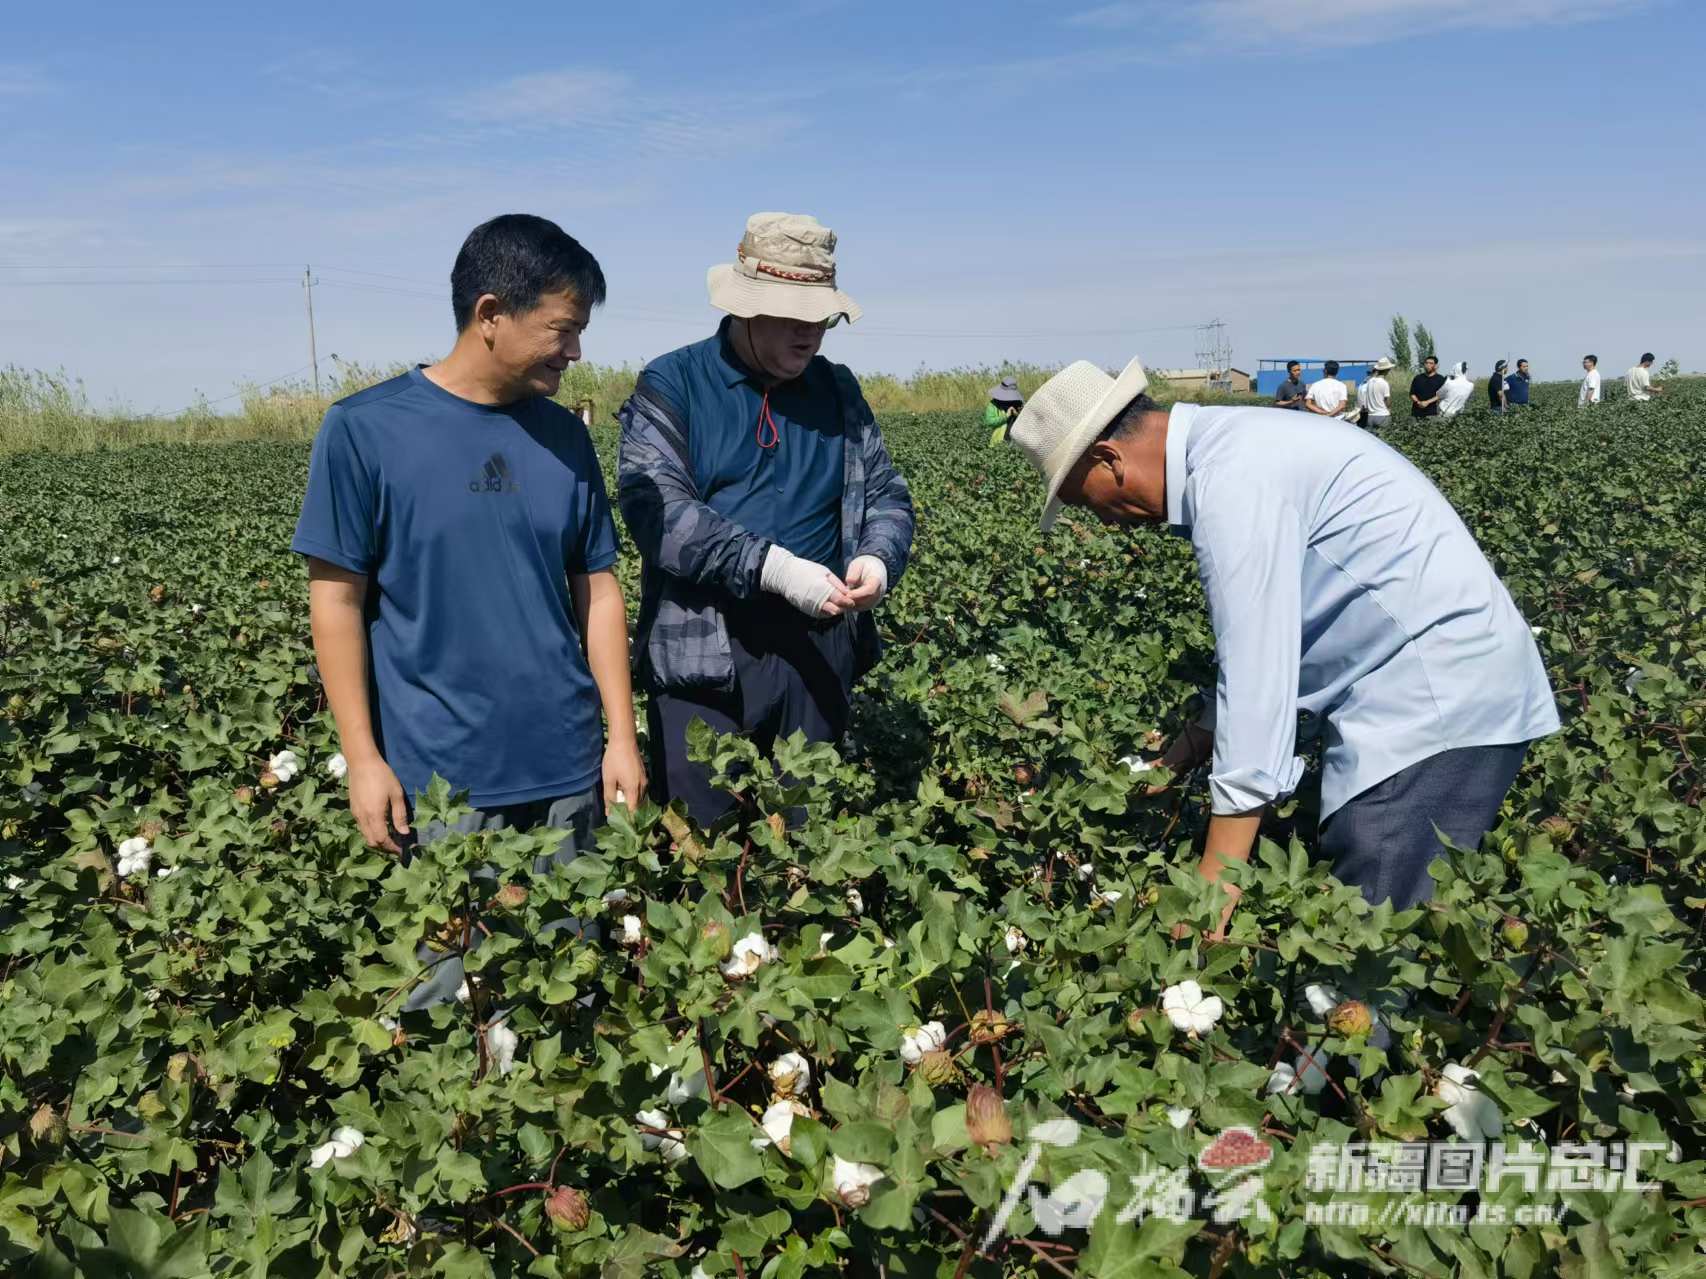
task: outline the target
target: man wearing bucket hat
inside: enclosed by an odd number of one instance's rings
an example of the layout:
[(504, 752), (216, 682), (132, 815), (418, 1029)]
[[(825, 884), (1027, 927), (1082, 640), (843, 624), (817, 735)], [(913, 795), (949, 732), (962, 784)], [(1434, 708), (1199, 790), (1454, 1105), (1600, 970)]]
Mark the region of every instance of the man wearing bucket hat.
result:
[(1007, 431), (1023, 406), (1023, 398), (1019, 391), (1017, 378), (1010, 375), (1002, 378), (989, 392), (989, 400), (984, 413), (983, 425), (992, 430), (990, 441), (992, 446), (1001, 443), (1004, 439)]
[[(1368, 900), (1404, 910), (1431, 895), (1428, 867), (1441, 850), (1433, 828), (1472, 848), (1491, 827), (1530, 742), (1559, 728), (1553, 696), (1529, 627), (1451, 505), (1407, 459), (1376, 438), (1336, 419), (1303, 421), (1284, 410), (1177, 405), (1165, 412), (1147, 398), (1145, 372), (1135, 359), (1116, 379), (1086, 361), (1070, 365), (1037, 390), (1009, 434), (1046, 481), (1045, 531), (1064, 505), (1084, 506), (1112, 524), (1166, 524), (1191, 540), (1216, 637), (1217, 683), (1210, 711), (1171, 745), (1162, 762), (1178, 770), (1211, 759), (1212, 814), (1200, 871), (1217, 882), (1226, 864), (1250, 857), (1263, 809), (1297, 787), (1305, 765), (1295, 754), (1299, 715), (1317, 722), (1323, 744), (1320, 845), (1340, 880), (1360, 887)], [(1222, 930), (1239, 891), (1231, 883)]]
[(620, 412), (619, 505), (642, 559), (642, 599), (635, 643), (638, 674), (648, 693), (654, 792), (663, 802), (679, 798), (702, 825), (722, 816), (734, 801), (710, 785), (708, 769), (687, 759), (687, 728), (698, 719), (720, 732), (745, 734), (764, 748), (798, 730), (814, 741), (838, 739), (847, 725), (850, 687), (876, 660), (879, 644), (871, 609), (897, 584), (907, 564), (914, 524), (910, 495), (852, 372), (818, 355), (826, 328), (860, 318), (860, 307), (837, 287), (834, 233), (809, 216), (760, 212), (749, 219), (734, 262), (710, 268), (708, 282), (711, 305), (727, 313), (712, 337), (661, 356), (645, 368)]
[(1373, 430), (1383, 430), (1390, 426), (1390, 386), (1385, 374), (1396, 366), (1391, 359), (1382, 356), (1372, 367), (1369, 375), (1359, 387), (1359, 424)]

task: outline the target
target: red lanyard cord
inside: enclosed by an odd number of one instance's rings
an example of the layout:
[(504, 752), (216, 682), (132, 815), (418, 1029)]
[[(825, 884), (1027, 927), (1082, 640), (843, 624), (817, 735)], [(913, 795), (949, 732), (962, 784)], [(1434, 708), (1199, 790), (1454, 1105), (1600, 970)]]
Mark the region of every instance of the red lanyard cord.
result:
[(779, 431), (768, 402), (769, 390), (764, 390), (754, 438), (761, 449), (773, 449), (779, 442)]

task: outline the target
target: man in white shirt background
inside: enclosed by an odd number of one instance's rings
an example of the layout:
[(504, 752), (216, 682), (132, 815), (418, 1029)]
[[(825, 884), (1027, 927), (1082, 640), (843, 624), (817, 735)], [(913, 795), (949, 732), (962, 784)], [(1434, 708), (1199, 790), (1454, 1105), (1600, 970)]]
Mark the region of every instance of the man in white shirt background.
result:
[(1601, 401), (1601, 376), (1597, 368), (1597, 355), (1589, 354), (1583, 358), (1582, 364), (1585, 371), (1584, 377), (1581, 383), (1578, 398), (1578, 407), (1596, 406)]
[(1369, 376), (1359, 388), (1360, 407), (1368, 414), (1363, 424), (1369, 429), (1382, 431), (1391, 425), (1389, 397), (1390, 387), (1385, 374), (1396, 366), (1391, 359), (1383, 357), (1373, 365)]
[(1324, 376), (1310, 385), (1305, 400), (1305, 408), (1310, 413), (1331, 417), (1338, 416), (1344, 409), (1349, 397), (1346, 385), (1337, 376), (1341, 365), (1335, 360), (1327, 360), (1324, 365)]
[(1652, 352), (1643, 354), (1639, 362), (1626, 372), (1626, 386), (1628, 397), (1631, 401), (1647, 401), (1663, 393), (1662, 388), (1654, 385), (1651, 380), (1651, 368), (1655, 358)]

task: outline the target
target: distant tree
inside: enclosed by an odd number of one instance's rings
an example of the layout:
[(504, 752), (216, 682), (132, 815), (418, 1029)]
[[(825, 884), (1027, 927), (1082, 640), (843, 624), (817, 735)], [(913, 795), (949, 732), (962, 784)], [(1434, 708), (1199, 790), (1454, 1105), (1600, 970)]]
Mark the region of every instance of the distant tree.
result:
[(1437, 358), (1437, 349), (1433, 336), (1424, 324), (1417, 323), (1414, 328), (1414, 334), (1415, 354), (1418, 360), (1424, 360), (1431, 356)]
[(1414, 368), (1410, 333), (1408, 323), (1401, 314), (1396, 314), (1392, 317), (1389, 332), (1389, 349), (1392, 360), (1401, 369)]
[(1678, 360), (1674, 358), (1669, 358), (1658, 368), (1657, 373), (1660, 378), (1672, 378), (1680, 375), (1680, 368)]

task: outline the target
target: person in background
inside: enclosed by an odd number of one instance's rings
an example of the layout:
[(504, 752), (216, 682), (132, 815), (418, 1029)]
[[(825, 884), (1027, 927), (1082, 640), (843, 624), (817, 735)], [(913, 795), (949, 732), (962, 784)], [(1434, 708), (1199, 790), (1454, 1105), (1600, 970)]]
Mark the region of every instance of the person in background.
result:
[(1366, 414), (1360, 424), (1371, 430), (1385, 430), (1391, 425), (1390, 404), (1390, 386), (1385, 374), (1396, 366), (1391, 359), (1383, 357), (1373, 365), (1370, 374), (1359, 388), (1359, 405)]
[(1287, 364), (1287, 380), (1280, 385), (1276, 392), (1274, 404), (1275, 408), (1302, 411), (1305, 405), (1306, 389), (1301, 378), (1301, 362), (1294, 360)]
[(1507, 410), (1508, 400), (1507, 379), (1505, 373), (1508, 361), (1501, 359), (1495, 362), (1492, 374), (1487, 385), (1489, 405), (1493, 413), (1503, 413)]
[(735, 798), (712, 784), (708, 766), (689, 759), (688, 730), (697, 719), (718, 733), (743, 735), (765, 751), (797, 731), (813, 742), (837, 741), (849, 723), (851, 686), (878, 660), (880, 641), (872, 611), (900, 581), (909, 557), (914, 526), (912, 501), (853, 372), (819, 354), (826, 331), (841, 320), (857, 321), (861, 308), (837, 286), (834, 233), (810, 216), (771, 212), (749, 217), (733, 263), (711, 267), (706, 281), (712, 306), (726, 313), (714, 335), (651, 361), (620, 411), (619, 505), (642, 562), (642, 603), (634, 643), (635, 660), (647, 691), (652, 777), (661, 803), (681, 799), (696, 822), (708, 826), (735, 806)]
[(1467, 375), (1467, 362), (1461, 361), (1453, 366), (1451, 376), (1446, 382), (1440, 394), (1439, 403), (1440, 417), (1455, 417), (1463, 411), (1472, 396), (1473, 382)]
[(1016, 376), (1005, 376), (989, 391), (989, 399), (984, 412), (983, 425), (993, 430), (989, 441), (992, 446), (999, 444), (1005, 439), (1007, 429), (1023, 407), (1023, 398), (1019, 391)]
[(1222, 934), (1239, 893), (1222, 874), (1228, 865), (1249, 860), (1265, 808), (1294, 793), (1306, 771), (1297, 749), (1300, 713), (1321, 724), (1321, 849), (1341, 881), (1359, 887), (1369, 903), (1406, 911), (1433, 893), (1429, 865), (1444, 853), (1435, 828), (1471, 850), (1494, 824), (1530, 742), (1560, 728), (1554, 695), (1529, 625), (1459, 515), (1422, 472), (1382, 440), (1338, 422), (1301, 423), (1249, 408), (1153, 404), (1141, 364), (1134, 359), (1116, 380), (1083, 360), (1068, 366), (1034, 393), (1009, 437), (1044, 478), (1043, 531), (1048, 531), (1063, 506), (1085, 507), (1107, 525), (1165, 527), (1190, 539), (1213, 630), (1218, 673), (1211, 711), (1169, 745), (1160, 762), (1177, 777), (1210, 758), (1211, 811), (1199, 872), (1228, 891), (1217, 933)]
[(1626, 375), (1626, 388), (1629, 400), (1637, 402), (1643, 402), (1663, 393), (1663, 388), (1653, 385), (1651, 378), (1651, 368), (1655, 358), (1652, 352), (1643, 353), (1640, 361), (1629, 369)]
[(1308, 412), (1322, 416), (1335, 417), (1342, 413), (1349, 398), (1347, 386), (1337, 376), (1341, 365), (1335, 360), (1327, 360), (1323, 367), (1324, 376), (1311, 385), (1305, 397), (1305, 408)]
[[(350, 810), (366, 843), (404, 856), (451, 833), (538, 828), (570, 832), (553, 854), (536, 859), (534, 873), (542, 876), (589, 848), (608, 804), (640, 805), (646, 790), (631, 693), (626, 610), (616, 572), (617, 536), (593, 442), (582, 420), (552, 399), (567, 368), (581, 357), (582, 333), (606, 294), (606, 280), (593, 254), (547, 219), (514, 213), (490, 220), (471, 231), (454, 260), (449, 293), (458, 335), (447, 358), (403, 373), (332, 404), (313, 446), (307, 488), (291, 548), (306, 558), (312, 645), (346, 761)], [(415, 955), (428, 973), (401, 1005), (410, 1012), (453, 999), (464, 978), (460, 945), (438, 953), (424, 943)], [(447, 827), (435, 821), (412, 830), (415, 803), (437, 775), (474, 809)]]
[(1530, 408), (1530, 374), (1528, 361), (1524, 358), (1517, 361), (1515, 370), (1505, 378), (1505, 388), (1508, 405), (1513, 407)]
[(1578, 407), (1589, 407), (1597, 405), (1601, 402), (1602, 386), (1601, 375), (1597, 368), (1597, 355), (1590, 354), (1583, 357), (1582, 366), (1584, 370), (1584, 376), (1580, 385), (1578, 396)]
[(1437, 417), (1440, 394), (1446, 382), (1445, 376), (1439, 373), (1437, 357), (1429, 355), (1424, 360), (1424, 371), (1412, 378), (1410, 393), (1413, 420)]

